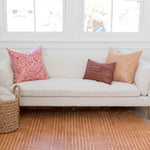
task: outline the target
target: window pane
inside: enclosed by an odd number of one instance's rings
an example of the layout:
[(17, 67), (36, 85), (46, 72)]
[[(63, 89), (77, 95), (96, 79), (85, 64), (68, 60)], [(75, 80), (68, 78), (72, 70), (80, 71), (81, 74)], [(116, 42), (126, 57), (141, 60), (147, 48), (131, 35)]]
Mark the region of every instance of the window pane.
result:
[(62, 0), (36, 0), (36, 9), (35, 7), (36, 13), (36, 31), (44, 31), (55, 32), (59, 32), (63, 30), (63, 7)]
[(34, 14), (33, 1), (31, 0), (7, 0), (7, 25), (8, 31), (34, 31)]
[(84, 31), (87, 32), (110, 32), (111, 28), (111, 0), (84, 0), (85, 3), (84, 8)]
[(115, 32), (138, 32), (139, 18), (140, 4), (140, 0), (113, 0), (113, 23), (112, 28), (113, 26), (112, 31)]

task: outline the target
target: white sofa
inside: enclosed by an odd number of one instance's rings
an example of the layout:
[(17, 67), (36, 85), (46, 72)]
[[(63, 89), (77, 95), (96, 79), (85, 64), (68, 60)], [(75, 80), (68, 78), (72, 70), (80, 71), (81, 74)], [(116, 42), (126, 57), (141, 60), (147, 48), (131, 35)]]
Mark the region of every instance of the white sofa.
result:
[[(120, 82), (113, 81), (111, 86), (110, 85), (92, 80), (84, 80), (82, 79), (85, 72), (87, 62), (88, 58), (89, 58), (95, 61), (101, 62), (105, 62), (106, 55), (102, 55), (94, 53), (85, 53), (87, 52), (81, 53), (66, 53), (60, 52), (62, 53), (53, 53), (48, 56), (43, 56), (44, 63), (50, 79), (46, 80), (42, 80), (30, 81), (18, 83), (21, 87), (22, 92), (21, 93), (20, 105), (23, 106), (150, 106), (150, 93), (149, 89), (150, 85), (150, 65), (147, 63), (140, 60), (135, 77), (135, 83), (131, 84)], [(11, 78), (13, 78), (12, 73), (10, 73)], [(11, 85), (10, 89), (11, 88), (15, 85)]]

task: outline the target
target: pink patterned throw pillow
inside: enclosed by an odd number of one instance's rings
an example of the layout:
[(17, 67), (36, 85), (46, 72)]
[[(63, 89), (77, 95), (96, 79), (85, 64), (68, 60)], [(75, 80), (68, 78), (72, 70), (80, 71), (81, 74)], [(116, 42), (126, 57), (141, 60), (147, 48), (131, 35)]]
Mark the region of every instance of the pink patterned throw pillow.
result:
[(7, 48), (11, 61), (13, 67), (14, 73), (14, 82), (16, 83), (26, 81), (34, 80), (45, 79), (49, 79), (49, 78), (45, 69), (42, 58), (42, 48), (41, 46), (37, 48), (29, 51), (30, 52), (25, 53), (14, 50)]

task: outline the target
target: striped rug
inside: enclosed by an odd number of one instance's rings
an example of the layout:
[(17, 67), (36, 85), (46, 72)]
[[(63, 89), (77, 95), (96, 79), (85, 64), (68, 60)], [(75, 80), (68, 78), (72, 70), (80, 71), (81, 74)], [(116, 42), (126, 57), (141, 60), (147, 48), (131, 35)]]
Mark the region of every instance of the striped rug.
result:
[(22, 108), (21, 111), (20, 127), (17, 131), (7, 134), (0, 134), (0, 150), (150, 150), (150, 126), (146, 124), (143, 120), (141, 116), (134, 115), (132, 111), (128, 109), (124, 108), (102, 108), (96, 109), (80, 108), (73, 112), (70, 108), (42, 108), (38, 109), (28, 108)]

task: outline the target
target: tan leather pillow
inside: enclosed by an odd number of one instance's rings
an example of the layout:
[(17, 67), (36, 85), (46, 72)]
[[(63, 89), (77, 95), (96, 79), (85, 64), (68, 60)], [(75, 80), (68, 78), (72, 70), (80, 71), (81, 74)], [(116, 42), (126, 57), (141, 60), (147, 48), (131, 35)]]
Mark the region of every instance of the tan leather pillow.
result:
[(106, 83), (111, 85), (111, 84), (113, 77), (114, 70), (116, 62), (115, 64), (115, 62), (111, 63), (100, 63), (93, 61), (89, 59), (88, 60), (88, 61), (84, 77), (83, 79), (87, 79), (99, 81)]
[(134, 82), (134, 78), (135, 74), (138, 64), (139, 59), (142, 53), (142, 50), (127, 54), (123, 54), (120, 52), (110, 47), (109, 50), (109, 51), (106, 62), (108, 63), (112, 62), (116, 62), (115, 70), (114, 73), (113, 80), (123, 82), (132, 83)]

